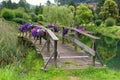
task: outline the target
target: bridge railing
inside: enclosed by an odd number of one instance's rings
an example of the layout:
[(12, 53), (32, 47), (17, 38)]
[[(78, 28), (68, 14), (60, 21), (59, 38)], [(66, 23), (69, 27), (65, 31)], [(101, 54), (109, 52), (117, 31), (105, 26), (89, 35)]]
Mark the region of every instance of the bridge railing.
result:
[[(57, 66), (57, 55), (58, 57), (57, 44), (59, 39), (58, 38), (54, 33), (54, 32), (49, 29), (42, 26), (41, 27), (46, 31), (47, 35), (47, 39), (45, 44), (44, 45), (48, 44), (47, 45), (47, 50), (48, 54), (50, 51), (50, 47), (51, 49), (50, 44), (51, 44), (53, 48), (53, 52), (50, 56), (46, 63), (44, 65), (43, 69), (45, 70), (48, 64), (52, 57), (54, 57), (54, 63), (56, 68)], [(41, 38), (40, 37), (40, 42), (42, 42)], [(41, 50), (42, 51), (44, 47), (42, 47)], [(53, 45), (51, 42), (52, 39)]]
[[(45, 30), (47, 38), (44, 40), (45, 44), (44, 42), (43, 44), (40, 48), (39, 52), (42, 53), (42, 52), (46, 45), (47, 47), (47, 51), (50, 55), (49, 59), (47, 61), (44, 65), (43, 69), (45, 70), (48, 64), (52, 57), (54, 57), (54, 63), (57, 68), (57, 58), (58, 54), (57, 49), (57, 43), (59, 39), (57, 37), (54, 33), (54, 32), (49, 29), (44, 27), (45, 26), (40, 26)], [(31, 34), (31, 32), (27, 31), (25, 32), (20, 32), (19, 36), (22, 37), (29, 38), (27, 39), (33, 40), (31, 37), (32, 37)], [(39, 38), (34, 38), (34, 44), (35, 44), (37, 40), (39, 40), (40, 44), (41, 45), (43, 41), (42, 41), (42, 37), (39, 36)], [(52, 53), (50, 52), (50, 48), (52, 48)], [(52, 46), (53, 47), (50, 46), (51, 44)], [(52, 43), (51, 41), (52, 39)]]
[[(79, 30), (75, 28), (68, 28), (70, 33), (67, 34), (72, 34), (75, 36), (73, 37), (72, 35), (72, 37), (65, 35), (67, 36), (62, 37), (62, 43), (64, 44), (65, 43), (65, 39), (72, 41), (75, 45), (75, 49), (77, 49), (77, 46), (80, 46), (83, 50), (84, 48), (84, 51), (88, 52), (92, 57), (92, 63), (94, 67), (95, 65), (96, 56), (98, 55), (96, 49), (96, 41), (100, 39), (100, 38), (87, 33), (87, 32)], [(79, 40), (78, 41), (77, 33), (78, 33), (83, 36), (85, 36), (91, 39), (92, 39), (92, 48), (83, 43)], [(100, 58), (99, 59), (100, 61), (102, 65), (103, 65), (103, 64)], [(74, 33), (73, 34), (73, 32), (74, 32)]]

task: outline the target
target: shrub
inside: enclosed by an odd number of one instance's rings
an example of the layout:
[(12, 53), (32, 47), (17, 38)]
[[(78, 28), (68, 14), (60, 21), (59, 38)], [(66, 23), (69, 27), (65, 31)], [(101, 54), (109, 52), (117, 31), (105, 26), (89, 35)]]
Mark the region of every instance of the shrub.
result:
[(24, 24), (28, 21), (27, 20), (20, 18), (14, 18), (13, 21), (20, 24)]
[(33, 22), (37, 22), (38, 20), (38, 19), (35, 13), (30, 13), (31, 18)]
[(38, 19), (39, 21), (43, 21), (44, 19), (43, 20), (43, 15), (38, 15)]
[(12, 10), (8, 9), (7, 10), (6, 8), (2, 10), (2, 14), (1, 12), (3, 18), (7, 20), (12, 20), (15, 16), (14, 12)]
[(15, 17), (18, 18), (23, 18), (23, 12), (16, 10), (13, 12), (15, 13)]
[(100, 26), (102, 22), (101, 20), (95, 20), (95, 24), (96, 26)]
[(108, 26), (114, 26), (115, 24), (115, 20), (112, 18), (107, 18), (105, 21), (105, 25)]
[(115, 25), (120, 26), (120, 22), (119, 22)]
[(30, 19), (30, 17), (27, 13), (23, 13), (23, 19), (28, 20)]

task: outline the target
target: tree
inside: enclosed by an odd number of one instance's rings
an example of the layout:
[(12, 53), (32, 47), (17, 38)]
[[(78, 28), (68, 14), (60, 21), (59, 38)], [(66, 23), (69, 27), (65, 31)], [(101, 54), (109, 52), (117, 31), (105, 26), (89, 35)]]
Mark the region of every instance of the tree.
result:
[(101, 10), (101, 8), (104, 4), (105, 0), (98, 0), (98, 1), (96, 9), (96, 13), (99, 14)]
[(52, 24), (56, 23), (67, 26), (70, 26), (73, 22), (73, 14), (69, 8), (67, 7), (69, 6), (57, 6), (53, 5), (55, 6), (45, 6), (43, 9), (43, 16), (45, 20), (49, 23), (54, 23)]
[(46, 5), (49, 6), (51, 5), (51, 2), (48, 0), (47, 1)]
[(76, 22), (77, 26), (79, 24), (83, 24), (88, 23), (92, 20), (93, 16), (91, 9), (90, 10), (86, 4), (81, 4), (77, 7), (76, 12), (76, 16), (75, 16), (77, 24)]
[(22, 7), (26, 10), (24, 11), (28, 13), (30, 9), (30, 7), (28, 3), (27, 4), (26, 0), (20, 0), (18, 4), (20, 8), (21, 7)]
[(120, 8), (120, 0), (115, 0), (118, 5), (119, 10)]
[(2, 4), (0, 5), (1, 9), (4, 8), (15, 9), (19, 8), (18, 7), (16, 3), (12, 3), (11, 0), (5, 0), (7, 1), (2, 1)]
[(110, 17), (115, 19), (115, 21), (118, 17), (118, 6), (115, 1), (111, 0), (106, 0), (101, 10), (100, 14), (99, 14), (102, 19), (104, 20)]

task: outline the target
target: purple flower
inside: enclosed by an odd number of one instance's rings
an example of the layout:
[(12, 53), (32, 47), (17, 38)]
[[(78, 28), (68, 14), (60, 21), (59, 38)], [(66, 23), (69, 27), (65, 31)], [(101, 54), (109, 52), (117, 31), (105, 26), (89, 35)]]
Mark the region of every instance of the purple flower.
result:
[(63, 26), (62, 33), (62, 37), (63, 37), (68, 33), (69, 29), (64, 27)]
[(19, 29), (21, 31), (28, 31), (32, 28), (32, 24), (30, 23), (25, 23), (25, 24), (20, 26)]
[(32, 36), (37, 37), (46, 35), (45, 34), (45, 30), (43, 29), (41, 28), (43, 27), (37, 26), (31, 30), (31, 32)]
[(85, 31), (85, 28), (81, 27), (82, 26), (77, 26), (76, 29), (83, 31)]
[(59, 31), (59, 26), (56, 24), (54, 24), (54, 31), (57, 32)]
[(23, 29), (22, 25), (23, 26), (22, 24), (20, 27), (19, 25), (19, 29), (18, 27), (19, 31), (20, 31), (24, 30)]

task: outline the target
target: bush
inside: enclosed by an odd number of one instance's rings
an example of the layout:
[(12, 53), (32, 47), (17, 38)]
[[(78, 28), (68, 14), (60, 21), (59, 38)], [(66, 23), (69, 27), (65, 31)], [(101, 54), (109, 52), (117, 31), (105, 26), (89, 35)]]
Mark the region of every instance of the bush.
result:
[(23, 18), (23, 12), (16, 10), (13, 12), (15, 13), (15, 17), (18, 18)]
[(7, 20), (12, 20), (15, 16), (14, 12), (12, 10), (8, 9), (7, 10), (6, 8), (2, 10), (2, 14), (1, 12), (3, 18)]
[(30, 13), (31, 18), (33, 22), (37, 22), (38, 20), (38, 19), (35, 13)]
[(95, 20), (95, 24), (96, 26), (100, 26), (102, 22), (101, 20)]
[(43, 20), (43, 15), (38, 15), (38, 19), (39, 21), (43, 21), (44, 19)]
[(28, 21), (27, 20), (20, 18), (14, 18), (13, 21), (20, 24), (24, 24)]
[(105, 21), (105, 25), (108, 26), (114, 26), (115, 24), (115, 20), (112, 18), (107, 18)]
[(120, 22), (119, 22), (115, 25), (120, 26)]

